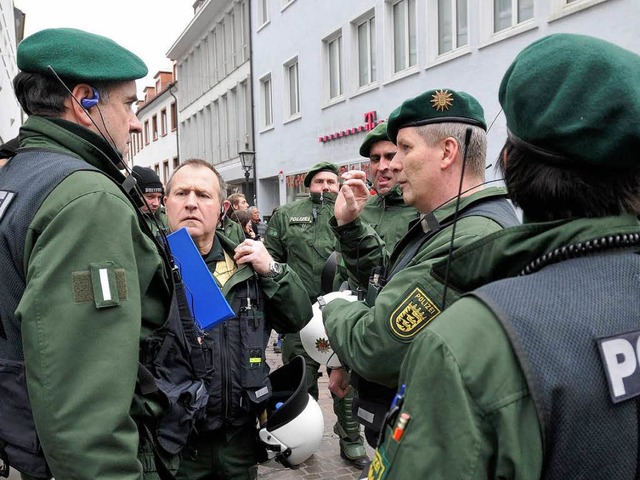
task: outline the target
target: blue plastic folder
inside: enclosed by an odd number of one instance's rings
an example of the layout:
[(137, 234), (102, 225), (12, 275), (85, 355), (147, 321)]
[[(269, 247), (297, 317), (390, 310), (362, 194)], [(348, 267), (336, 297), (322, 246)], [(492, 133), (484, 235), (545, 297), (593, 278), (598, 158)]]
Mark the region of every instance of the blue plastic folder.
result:
[(181, 274), (185, 287), (188, 302), (192, 313), (197, 323), (205, 330), (214, 326), (218, 323), (233, 317), (234, 313), (224, 297), (221, 291), (205, 263), (201, 255), (190, 236), (186, 228), (182, 228), (167, 236), (175, 262)]

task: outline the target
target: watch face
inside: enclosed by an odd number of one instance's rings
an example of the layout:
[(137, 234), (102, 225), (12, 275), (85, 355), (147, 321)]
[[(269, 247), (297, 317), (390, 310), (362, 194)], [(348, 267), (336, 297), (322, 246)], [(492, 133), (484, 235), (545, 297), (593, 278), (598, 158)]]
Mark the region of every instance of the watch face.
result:
[(271, 266), (271, 271), (276, 275), (280, 274), (282, 271), (282, 266), (281, 264), (277, 262), (273, 262)]

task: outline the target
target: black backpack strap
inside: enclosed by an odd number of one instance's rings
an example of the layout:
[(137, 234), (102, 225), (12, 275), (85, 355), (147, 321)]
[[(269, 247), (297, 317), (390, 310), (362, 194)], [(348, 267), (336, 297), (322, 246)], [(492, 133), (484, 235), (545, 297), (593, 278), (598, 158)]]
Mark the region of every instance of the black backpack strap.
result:
[(506, 198), (491, 198), (474, 204), (460, 213), (459, 219), (468, 216), (482, 216), (490, 219), (498, 223), (501, 227), (506, 228), (518, 225), (520, 222), (515, 213), (513, 208)]

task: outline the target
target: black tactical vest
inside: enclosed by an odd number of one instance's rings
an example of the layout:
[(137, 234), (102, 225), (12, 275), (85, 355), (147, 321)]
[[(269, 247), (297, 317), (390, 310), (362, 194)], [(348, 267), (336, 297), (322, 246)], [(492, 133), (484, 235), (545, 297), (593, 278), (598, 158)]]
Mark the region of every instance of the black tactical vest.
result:
[[(385, 416), (397, 390), (365, 379), (353, 371), (351, 377), (351, 383), (357, 391), (357, 396), (352, 403), (352, 412), (355, 419), (365, 427), (365, 434), (370, 444), (375, 444), (381, 430)], [(437, 220), (433, 214), (427, 214), (425, 218), (429, 227), (429, 232), (425, 233), (420, 224), (420, 219), (412, 223), (407, 234), (397, 244), (390, 258), (382, 287), (396, 274), (402, 270), (415, 256), (418, 251), (442, 230), (454, 224), (453, 218), (441, 224)], [(504, 198), (489, 198), (479, 200), (460, 212), (458, 221), (463, 218), (473, 216), (479, 216), (489, 218), (504, 228), (517, 225), (519, 221), (510, 203)], [(367, 304), (372, 305), (379, 289), (370, 285), (369, 291), (377, 290), (374, 295), (368, 294), (367, 299)], [(452, 297), (447, 303), (448, 307), (456, 298)]]
[(640, 300), (640, 256), (632, 253), (597, 254), (596, 255), (563, 261), (546, 267), (534, 274), (494, 282), (471, 293), (489, 307), (504, 326), (519, 361), (535, 404), (542, 433), (544, 454), (542, 479), (584, 478), (608, 480), (637, 479), (638, 475), (639, 418), (638, 397), (615, 404), (611, 400), (604, 366), (597, 339), (639, 330)]
[(206, 418), (200, 427), (200, 431), (213, 431), (226, 425), (239, 426), (254, 422), (258, 413), (262, 411), (272, 392), (268, 376), (269, 368), (266, 362), (266, 352), (270, 331), (266, 329), (265, 312), (265, 298), (257, 278), (253, 276), (233, 287), (230, 305), (236, 316), (217, 325), (207, 332), (204, 340), (206, 359), (208, 369), (209, 399)]
[[(14, 314), (26, 287), (24, 267), (24, 245), (28, 228), (44, 200), (71, 173), (82, 170), (100, 171), (84, 161), (73, 157), (48, 151), (32, 150), (17, 155), (4, 167), (0, 175), (0, 246), (0, 271), (3, 279), (0, 283), (0, 391), (3, 397), (0, 403), (0, 459), (8, 466), (37, 478), (51, 478), (50, 473), (38, 440), (27, 391), (20, 324)], [(143, 433), (151, 431), (153, 443), (171, 454), (177, 454), (184, 445), (195, 421), (203, 415), (207, 399), (206, 387), (203, 380), (205, 373), (202, 351), (197, 342), (194, 324), (188, 310), (181, 282), (174, 285), (170, 311), (164, 325), (142, 343), (138, 379), (137, 393), (143, 396), (152, 395), (162, 401), (166, 408), (164, 416), (155, 425), (139, 425)], [(153, 237), (137, 209), (140, 226), (148, 236)]]

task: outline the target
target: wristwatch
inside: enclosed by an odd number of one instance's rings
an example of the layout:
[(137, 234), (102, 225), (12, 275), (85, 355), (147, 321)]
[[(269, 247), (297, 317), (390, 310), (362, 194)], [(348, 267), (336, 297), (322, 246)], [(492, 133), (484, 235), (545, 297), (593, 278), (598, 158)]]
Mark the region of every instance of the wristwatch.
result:
[(281, 264), (277, 262), (273, 261), (271, 261), (269, 265), (269, 272), (265, 273), (259, 275), (266, 278), (273, 278), (281, 274), (283, 269)]

